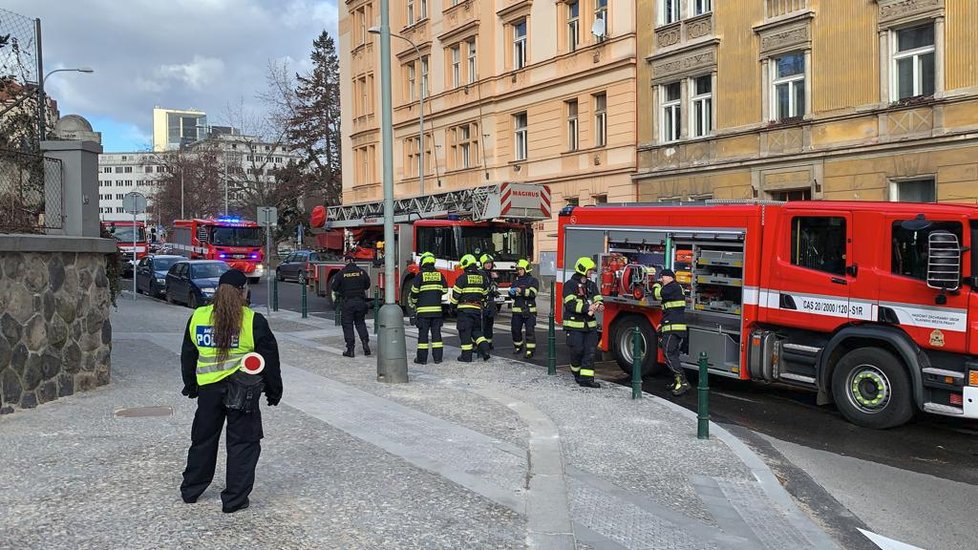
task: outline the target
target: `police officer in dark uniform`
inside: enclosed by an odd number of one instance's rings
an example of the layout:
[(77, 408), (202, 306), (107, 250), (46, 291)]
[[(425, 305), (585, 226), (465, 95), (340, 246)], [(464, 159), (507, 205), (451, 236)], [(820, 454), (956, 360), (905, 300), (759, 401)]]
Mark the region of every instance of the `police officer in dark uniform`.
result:
[(584, 387), (599, 388), (600, 384), (594, 380), (593, 364), (597, 346), (600, 341), (600, 332), (595, 315), (603, 309), (602, 297), (596, 284), (589, 279), (596, 268), (594, 261), (586, 257), (578, 258), (575, 267), (575, 274), (563, 284), (563, 326), (566, 332), (568, 346), (571, 350), (571, 369), (578, 384)]
[(514, 353), (518, 355), (525, 349), (525, 358), (532, 358), (535, 352), (536, 345), (535, 338), (535, 328), (537, 312), (536, 298), (539, 290), (539, 281), (530, 273), (530, 262), (524, 258), (517, 261), (516, 272), (517, 276), (512, 283), (509, 292), (513, 299), (511, 326), (511, 332), (514, 345)]
[(670, 269), (663, 269), (660, 273), (660, 281), (653, 285), (653, 291), (655, 299), (661, 301), (662, 317), (660, 331), (664, 353), (667, 365), (674, 375), (674, 382), (669, 388), (674, 396), (680, 396), (689, 391), (690, 387), (680, 360), (680, 354), (684, 347), (687, 337), (687, 326), (685, 322), (685, 315), (686, 299), (684, 290), (680, 284), (675, 281), (675, 273)]
[(489, 283), (489, 287), (482, 313), (482, 333), (486, 340), (490, 350), (494, 349), (493, 342), (494, 323), (496, 314), (498, 313), (498, 307), (496, 303), (496, 299), (499, 295), (496, 281), (498, 274), (493, 270), (494, 264), (494, 257), (487, 253), (480, 256), (479, 261), (483, 275)]
[(347, 350), (342, 354), (347, 357), (354, 357), (355, 340), (354, 335), (354, 324), (361, 340), (364, 354), (369, 356), (371, 352), (369, 346), (369, 334), (365, 322), (365, 316), (368, 310), (366, 298), (366, 293), (371, 284), (369, 275), (361, 268), (355, 264), (353, 256), (347, 255), (347, 264), (333, 279), (331, 288), (334, 301), (342, 297), (341, 314), (341, 321)]
[[(426, 364), (430, 347), (434, 363), (441, 363), (443, 358), (443, 343), (441, 333), (443, 318), (442, 298), (447, 288), (447, 281), (443, 274), (435, 268), (435, 257), (425, 252), (420, 258), (421, 270), (412, 283), (409, 300), (409, 307), (413, 310), (418, 330), (418, 340), (417, 353), (414, 363), (419, 364)], [(429, 343), (429, 331), (431, 337)]]
[(462, 362), (472, 362), (473, 349), (478, 349), (480, 355), (487, 361), (490, 357), (488, 342), (482, 333), (482, 310), (489, 288), (489, 283), (484, 275), (480, 272), (475, 256), (467, 254), (460, 259), (460, 264), (464, 271), (458, 277), (452, 289), (450, 301), (457, 306), (457, 326), (462, 352), (458, 359)]

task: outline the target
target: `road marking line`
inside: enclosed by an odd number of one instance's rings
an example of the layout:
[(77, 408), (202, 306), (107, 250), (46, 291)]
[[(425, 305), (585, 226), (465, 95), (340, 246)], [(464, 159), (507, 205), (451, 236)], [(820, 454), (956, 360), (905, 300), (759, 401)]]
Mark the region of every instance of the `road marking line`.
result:
[(882, 550), (923, 550), (921, 548), (894, 540), (872, 532), (862, 529), (858, 529), (859, 531)]
[(722, 392), (717, 391), (713, 391), (710, 393), (732, 399), (749, 402), (754, 403), (760, 403), (760, 401), (755, 400), (730, 394)]

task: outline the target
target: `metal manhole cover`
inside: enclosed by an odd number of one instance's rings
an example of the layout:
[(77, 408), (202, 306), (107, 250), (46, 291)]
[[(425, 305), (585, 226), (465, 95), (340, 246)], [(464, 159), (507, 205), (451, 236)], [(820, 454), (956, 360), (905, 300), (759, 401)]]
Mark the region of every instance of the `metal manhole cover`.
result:
[(122, 408), (114, 411), (114, 416), (119, 417), (156, 417), (169, 416), (173, 414), (173, 408), (170, 406), (149, 406), (147, 407), (142, 407)]

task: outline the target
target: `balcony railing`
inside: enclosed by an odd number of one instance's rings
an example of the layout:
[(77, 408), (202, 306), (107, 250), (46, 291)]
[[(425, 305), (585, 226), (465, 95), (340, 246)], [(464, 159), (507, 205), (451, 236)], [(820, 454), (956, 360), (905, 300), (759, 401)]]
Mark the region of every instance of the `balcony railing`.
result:
[(766, 18), (773, 18), (785, 15), (808, 8), (809, 0), (766, 0)]

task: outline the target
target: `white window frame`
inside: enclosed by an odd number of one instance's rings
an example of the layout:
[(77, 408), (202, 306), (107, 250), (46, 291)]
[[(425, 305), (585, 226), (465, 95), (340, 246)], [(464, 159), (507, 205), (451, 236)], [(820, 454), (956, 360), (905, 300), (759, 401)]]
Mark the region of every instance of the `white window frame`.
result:
[[(804, 51), (796, 51), (770, 58), (770, 88), (770, 120), (775, 121), (804, 117), (808, 111), (808, 81), (809, 61)], [(777, 74), (777, 61), (782, 58), (795, 55), (800, 56), (804, 65), (801, 73), (779, 78)], [(780, 85), (788, 85), (788, 116), (784, 118), (779, 117), (778, 100), (777, 90)], [(804, 104), (799, 112), (796, 97), (796, 89), (798, 82), (804, 83), (805, 91), (803, 98)]]
[[(607, 126), (607, 92), (603, 92), (592, 95), (594, 102), (595, 147), (603, 147), (607, 146), (608, 139)], [(601, 104), (602, 99), (604, 104), (602, 108)]]
[(890, 181), (890, 189), (889, 200), (892, 202), (903, 202), (900, 197), (900, 188), (903, 184), (929, 182), (933, 188), (934, 202), (938, 202), (938, 195), (937, 180), (935, 176), (922, 175), (922, 176), (910, 178), (903, 178)]
[(409, 101), (415, 101), (417, 98), (417, 77), (415, 63), (413, 61), (407, 64), (408, 87), (409, 91)]
[[(574, 0), (566, 3), (567, 13), (567, 37), (568, 51), (572, 52), (577, 50), (580, 42), (580, 0)], [(572, 13), (575, 8), (577, 10), (577, 14)]]
[[(681, 0), (658, 0), (659, 14), (658, 20), (660, 26), (674, 23), (679, 21), (682, 19), (681, 6)], [(673, 12), (673, 18), (669, 17), (669, 12)]]
[(565, 101), (567, 115), (568, 145), (569, 151), (578, 151), (580, 143), (579, 140), (579, 101), (575, 99)]
[[(681, 82), (678, 81), (665, 84), (659, 86), (660, 102), (660, 140), (664, 143), (669, 143), (678, 141), (682, 139), (682, 87)], [(673, 99), (667, 99), (667, 91), (670, 86), (678, 86), (680, 91), (677, 98)], [(668, 134), (668, 129), (667, 120), (669, 120), (674, 130), (673, 134)]]
[(608, 15), (608, 0), (595, 0), (594, 20), (600, 19), (604, 21), (605, 25), (605, 35), (609, 34), (607, 26), (608, 24), (607, 13)]
[[(933, 88), (935, 95), (938, 90), (938, 69), (937, 34), (938, 30), (935, 22), (933, 20), (926, 22), (917, 22), (913, 24), (890, 30), (890, 84), (891, 98), (895, 101), (923, 96), (923, 82), (921, 78), (921, 57), (928, 54), (932, 54), (934, 59), (934, 77)], [(933, 28), (934, 38), (932, 45), (905, 51), (899, 51), (899, 33), (908, 30), (928, 25)], [(899, 98), (899, 80), (898, 61), (913, 57), (913, 95), (903, 98)]]
[(470, 156), (471, 134), (471, 130), (470, 125), (466, 124), (458, 128), (459, 134), (456, 141), (459, 143), (460, 151), (459, 168), (466, 169), (471, 167)]
[(524, 111), (513, 115), (514, 137), (514, 157), (516, 161), (525, 161), (528, 157), (528, 114)]
[(703, 15), (713, 11), (712, 0), (690, 0), (690, 13), (692, 17)]
[[(524, 18), (512, 22), (513, 38), (513, 69), (518, 70), (524, 68), (527, 64), (527, 51), (528, 29), (528, 19)], [(518, 34), (520, 25), (523, 29), (523, 35)]]
[(467, 48), (468, 68), (468, 73), (467, 78), (469, 84), (476, 83), (478, 73), (477, 70), (477, 51), (476, 38), (474, 37), (466, 41)]
[[(698, 138), (712, 136), (714, 128), (713, 105), (713, 78), (712, 74), (708, 74), (690, 78), (688, 84), (690, 99), (690, 118), (689, 125), (691, 137)], [(710, 83), (710, 90), (706, 93), (697, 93), (697, 81), (703, 78), (708, 79)], [(706, 121), (705, 128), (701, 131), (699, 122), (701, 117), (702, 121)]]
[(426, 54), (420, 57), (421, 77), (421, 100), (430, 96), (429, 83), (429, 58)]
[(407, 12), (407, 26), (414, 25), (419, 19), (415, 19), (415, 4), (416, 0), (407, 0), (407, 4), (406, 8)]
[(424, 20), (428, 18), (428, 0), (419, 0), (420, 12), (418, 21)]
[(450, 48), (452, 77), (452, 88), (458, 88), (462, 82), (461, 67), (461, 44), (456, 44)]

